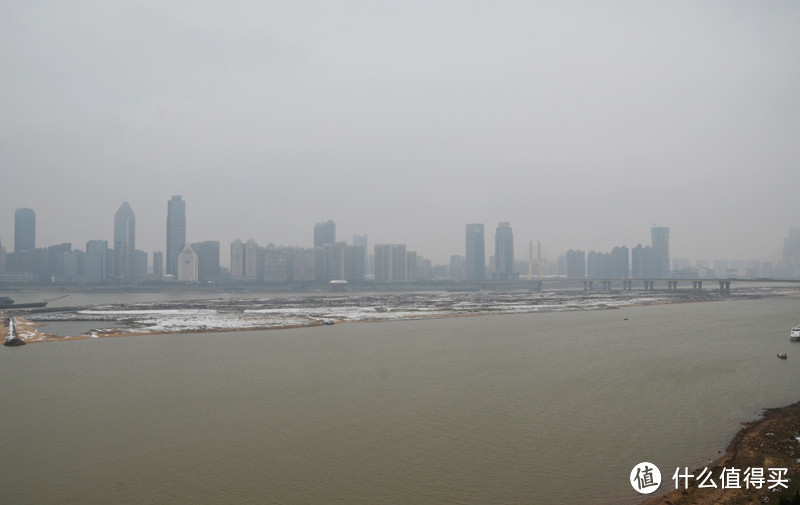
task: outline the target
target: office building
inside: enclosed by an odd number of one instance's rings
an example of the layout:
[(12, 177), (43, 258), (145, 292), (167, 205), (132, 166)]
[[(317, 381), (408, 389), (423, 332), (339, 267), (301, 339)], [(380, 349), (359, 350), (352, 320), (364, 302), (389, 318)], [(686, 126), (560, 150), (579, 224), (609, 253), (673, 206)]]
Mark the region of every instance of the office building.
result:
[(135, 216), (129, 204), (125, 201), (115, 214), (114, 223), (114, 277), (117, 281), (124, 282), (133, 282), (135, 274), (134, 254), (135, 250)]
[(36, 219), (35, 213), (32, 209), (26, 208), (20, 208), (15, 210), (15, 235), (14, 252), (30, 251), (35, 250), (35, 241)]
[(484, 228), (484, 224), (466, 224), (466, 256), (465, 273), (467, 281), (481, 281), (485, 280), (485, 251)]
[(496, 230), (495, 241), (495, 268), (493, 276), (493, 280), (507, 281), (514, 279), (514, 256), (513, 233), (509, 222), (500, 222)]
[(186, 244), (186, 222), (185, 203), (180, 195), (174, 195), (168, 202), (166, 249), (167, 258), (166, 274), (178, 276), (178, 256), (182, 254)]
[(198, 281), (206, 283), (216, 283), (220, 281), (220, 245), (218, 241), (206, 241), (191, 244), (191, 247), (197, 257), (198, 265)]

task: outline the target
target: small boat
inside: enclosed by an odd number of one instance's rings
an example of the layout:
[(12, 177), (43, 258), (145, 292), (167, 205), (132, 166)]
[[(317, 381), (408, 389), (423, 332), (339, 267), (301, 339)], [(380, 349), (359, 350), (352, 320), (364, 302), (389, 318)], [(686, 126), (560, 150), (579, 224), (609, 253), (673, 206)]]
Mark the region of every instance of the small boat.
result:
[(800, 341), (800, 325), (798, 325), (791, 328), (789, 339), (791, 341)]
[(787, 354), (785, 353), (778, 353), (777, 356), (779, 358), (785, 360), (787, 359)]

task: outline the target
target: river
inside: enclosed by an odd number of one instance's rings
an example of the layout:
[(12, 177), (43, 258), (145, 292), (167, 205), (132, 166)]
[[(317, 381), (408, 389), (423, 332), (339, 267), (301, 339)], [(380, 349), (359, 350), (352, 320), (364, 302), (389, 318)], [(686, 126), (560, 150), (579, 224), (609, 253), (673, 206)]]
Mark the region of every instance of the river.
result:
[[(629, 471), (639, 462), (650, 461), (661, 469), (667, 487), (676, 466), (696, 467), (716, 457), (744, 421), (756, 418), (762, 409), (800, 401), (800, 345), (788, 342), (788, 329), (798, 322), (799, 297), (788, 297), (632, 307), (612, 310), (501, 315), (338, 325), (283, 330), (137, 336), (39, 344), (0, 349), (0, 464), (5, 476), (2, 493), (7, 503), (69, 504), (488, 504), (639, 503), (642, 498), (628, 484)], [(776, 352), (788, 352), (788, 361), (776, 359)]]

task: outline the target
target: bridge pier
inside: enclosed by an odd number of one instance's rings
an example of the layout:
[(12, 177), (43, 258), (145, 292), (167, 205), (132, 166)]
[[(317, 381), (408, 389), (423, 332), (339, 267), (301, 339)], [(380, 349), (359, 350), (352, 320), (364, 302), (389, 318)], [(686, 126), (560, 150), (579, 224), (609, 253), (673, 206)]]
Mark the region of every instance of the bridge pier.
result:
[(720, 294), (724, 296), (726, 296), (730, 295), (730, 281), (721, 281), (723, 280), (719, 281), (720, 290)]
[(603, 283), (603, 290), (607, 291), (611, 291), (612, 287), (612, 281), (608, 280), (604, 280)]
[(702, 291), (702, 281), (693, 281), (693, 291), (700, 292)]
[(593, 281), (589, 280), (585, 280), (584, 283), (584, 289), (585, 291), (589, 291), (592, 290), (593, 285)]
[(646, 280), (644, 280), (644, 287), (645, 291), (653, 291), (654, 289), (654, 281)]
[(677, 286), (678, 282), (673, 280), (669, 280), (671, 281), (668, 281), (668, 291), (677, 291)]
[(632, 291), (632, 281), (628, 280), (624, 280), (623, 283), (623, 290), (628, 291)]

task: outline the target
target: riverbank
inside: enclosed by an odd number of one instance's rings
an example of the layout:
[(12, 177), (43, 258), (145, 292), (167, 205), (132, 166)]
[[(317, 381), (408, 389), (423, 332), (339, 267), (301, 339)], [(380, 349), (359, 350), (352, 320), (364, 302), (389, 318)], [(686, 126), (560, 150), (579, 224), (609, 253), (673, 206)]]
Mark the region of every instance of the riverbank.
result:
[[(707, 467), (717, 487), (698, 487), (699, 481), (690, 478), (688, 489), (684, 485), (684, 481), (680, 478), (680, 488), (675, 490), (674, 469), (662, 469), (662, 487), (673, 490), (645, 501), (641, 505), (711, 505), (778, 504), (800, 503), (800, 431), (800, 402), (786, 407), (767, 409), (760, 419), (745, 424), (729, 444), (724, 455)], [(765, 482), (760, 489), (747, 489), (743, 474), (747, 468), (763, 469)], [(724, 489), (722, 478), (723, 469), (741, 471), (737, 490), (731, 480)], [(770, 469), (786, 469), (786, 487), (770, 482)], [(697, 477), (705, 469), (700, 468), (688, 471)]]
[[(15, 322), (18, 336), (26, 343), (55, 342), (74, 341), (98, 338), (112, 338), (148, 335), (182, 334), (187, 333), (215, 333), (223, 331), (252, 331), (288, 329), (306, 327), (319, 326), (324, 323), (317, 321), (310, 321), (304, 324), (291, 324), (279, 326), (274, 326), (220, 329), (201, 329), (170, 331), (141, 331), (137, 332), (124, 328), (113, 327), (96, 329), (86, 334), (68, 335), (57, 335), (37, 330), (42, 324), (22, 318), (16, 317)], [(8, 329), (4, 323), (0, 328), (0, 339), (6, 340)]]
[[(313, 296), (287, 296), (267, 298), (224, 298), (181, 300), (144, 300), (125, 303), (109, 303), (103, 298), (101, 303), (25, 311), (18, 314), (25, 330), (20, 337), (28, 342), (157, 334), (221, 332), (244, 330), (283, 329), (337, 323), (442, 318), (479, 315), (604, 310), (635, 306), (760, 298), (766, 296), (785, 296), (788, 292), (758, 289), (739, 292), (727, 298), (713, 293), (661, 292), (640, 293), (624, 292), (557, 292), (549, 293), (527, 292), (508, 293), (490, 292), (421, 294), (417, 293), (317, 295)], [(75, 336), (54, 327), (60, 323), (77, 322), (86, 323)], [(96, 329), (88, 329), (92, 323), (97, 323)]]

